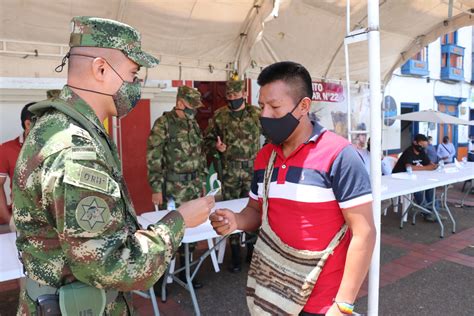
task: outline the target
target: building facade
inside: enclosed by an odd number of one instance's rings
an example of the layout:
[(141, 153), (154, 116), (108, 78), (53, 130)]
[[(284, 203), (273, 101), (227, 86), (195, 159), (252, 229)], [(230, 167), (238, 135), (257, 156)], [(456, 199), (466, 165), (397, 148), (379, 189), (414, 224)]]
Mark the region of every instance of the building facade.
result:
[(462, 126), (393, 120), (391, 117), (401, 114), (424, 110), (435, 110), (467, 120), (474, 120), (474, 109), (472, 100), (473, 40), (473, 27), (466, 27), (443, 36), (422, 49), (402, 66), (394, 72), (391, 79), (385, 87), (384, 92), (384, 98), (383, 149), (391, 153), (398, 153), (410, 145), (413, 135), (420, 133), (433, 137), (433, 144), (439, 144), (445, 135), (450, 137), (457, 150), (459, 159), (467, 155), (467, 145), (468, 137), (474, 132), (467, 126)]

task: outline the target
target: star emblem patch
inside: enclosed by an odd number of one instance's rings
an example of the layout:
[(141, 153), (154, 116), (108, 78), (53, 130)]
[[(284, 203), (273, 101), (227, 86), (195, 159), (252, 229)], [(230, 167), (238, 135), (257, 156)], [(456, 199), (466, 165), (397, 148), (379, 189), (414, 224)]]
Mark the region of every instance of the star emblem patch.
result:
[(105, 226), (109, 223), (110, 219), (110, 210), (105, 200), (99, 197), (95, 196), (90, 196), (81, 200), (78, 204), (76, 208), (76, 219), (79, 226), (86, 231), (91, 232), (99, 232), (103, 230)]

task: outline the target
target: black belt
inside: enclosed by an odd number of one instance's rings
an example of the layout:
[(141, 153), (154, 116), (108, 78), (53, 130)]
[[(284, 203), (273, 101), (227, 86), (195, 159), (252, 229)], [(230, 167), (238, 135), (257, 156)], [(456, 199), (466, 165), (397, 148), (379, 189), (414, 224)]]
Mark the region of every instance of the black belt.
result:
[(190, 181), (191, 181), (197, 178), (197, 172), (185, 173), (173, 173), (171, 172), (166, 174), (166, 180), (171, 182)]
[(226, 161), (228, 166), (240, 168), (246, 168), (253, 167), (253, 160), (229, 160), (227, 161)]

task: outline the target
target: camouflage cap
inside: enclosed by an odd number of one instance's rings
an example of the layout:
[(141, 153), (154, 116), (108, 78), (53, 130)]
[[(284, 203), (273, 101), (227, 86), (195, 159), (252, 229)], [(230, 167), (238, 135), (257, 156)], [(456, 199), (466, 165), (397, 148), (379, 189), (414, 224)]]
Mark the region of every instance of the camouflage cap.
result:
[(93, 17), (79, 16), (73, 18), (71, 22), (72, 28), (69, 47), (90, 47), (109, 48), (121, 50), (127, 57), (141, 66), (149, 68), (154, 67), (159, 63), (159, 60), (151, 55), (141, 50), (141, 36), (139, 32), (127, 24), (108, 19)]
[(47, 99), (50, 99), (59, 97), (61, 90), (59, 89), (54, 89), (50, 90), (47, 90), (46, 93)]
[(226, 83), (226, 93), (240, 92), (240, 91), (244, 90), (244, 81), (242, 80), (228, 80)]
[(181, 98), (185, 100), (194, 108), (199, 108), (204, 106), (201, 101), (201, 94), (197, 89), (193, 88), (183, 85), (178, 88), (177, 98)]

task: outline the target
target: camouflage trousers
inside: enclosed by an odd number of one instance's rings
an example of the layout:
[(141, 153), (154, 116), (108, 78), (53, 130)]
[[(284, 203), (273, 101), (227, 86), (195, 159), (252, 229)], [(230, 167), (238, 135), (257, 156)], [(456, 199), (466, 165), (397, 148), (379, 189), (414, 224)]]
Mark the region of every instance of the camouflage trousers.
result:
[[(107, 305), (106, 306), (104, 315), (111, 316), (125, 316), (134, 315), (131, 293), (123, 293), (118, 295), (117, 299), (113, 302)], [(18, 309), (17, 312), (17, 316), (37, 316), (36, 303), (27, 295), (26, 290), (22, 288), (20, 292)]]
[[(233, 169), (231, 168), (224, 168), (223, 171), (222, 180), (223, 194), (224, 200), (236, 199), (248, 197), (249, 192), (250, 190), (253, 172), (253, 167), (248, 167), (246, 168)], [(229, 237), (229, 241), (231, 245), (240, 245), (241, 234), (234, 234)], [(246, 236), (246, 242), (252, 240), (251, 245), (255, 244), (257, 236), (255, 232), (245, 232)]]
[(241, 198), (247, 197), (250, 190), (253, 172), (253, 167), (241, 168), (232, 168), (225, 166), (222, 171), (222, 182), (223, 196), (224, 200), (236, 199)]
[(177, 208), (183, 203), (200, 197), (202, 196), (202, 189), (203, 185), (201, 180), (197, 178), (191, 181), (185, 182), (176, 182), (166, 181), (166, 189), (165, 193), (167, 195), (163, 197), (165, 203), (171, 196), (174, 200)]

